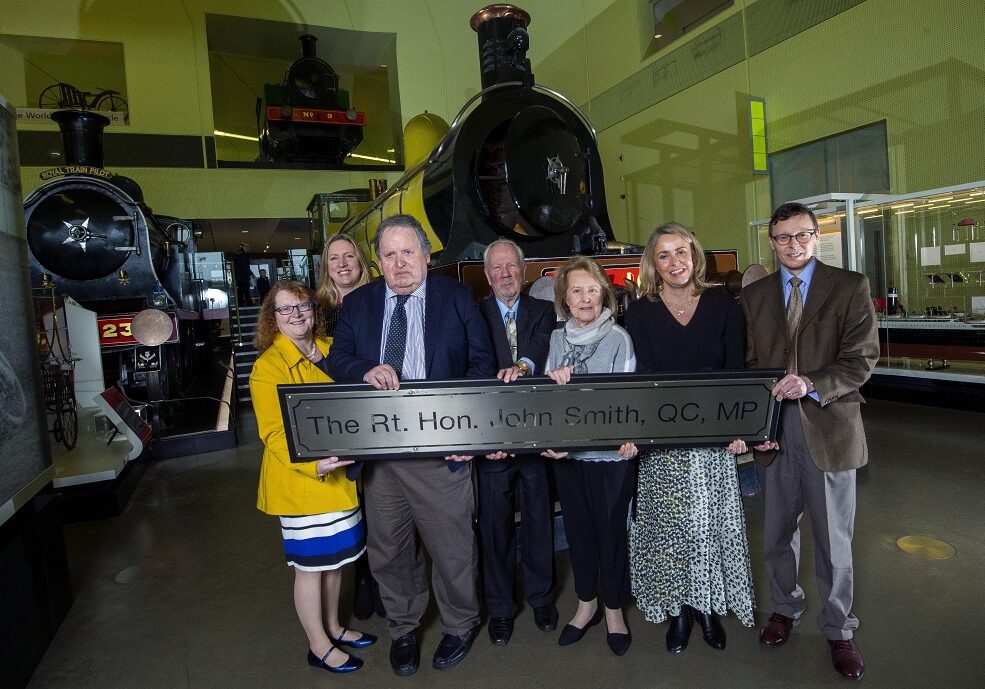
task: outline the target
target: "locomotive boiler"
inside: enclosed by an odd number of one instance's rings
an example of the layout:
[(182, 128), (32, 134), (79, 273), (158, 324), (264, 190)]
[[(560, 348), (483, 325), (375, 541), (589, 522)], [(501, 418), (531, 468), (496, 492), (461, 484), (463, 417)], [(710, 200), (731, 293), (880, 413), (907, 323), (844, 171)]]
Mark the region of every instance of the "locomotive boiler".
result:
[[(482, 89), (463, 106), (450, 125), (427, 112), (409, 121), (405, 133), (406, 174), (343, 224), (340, 231), (350, 234), (376, 267), (373, 242), (380, 220), (398, 213), (410, 213), (420, 220), (432, 243), (431, 268), (468, 283), (479, 297), (489, 291), (480, 260), (485, 247), (501, 236), (516, 241), (528, 258), (525, 278), (529, 282), (550, 274), (571, 253), (591, 254), (610, 276), (619, 293), (624, 286), (632, 294), (643, 247), (615, 241), (607, 210), (602, 166), (594, 130), (584, 113), (561, 93), (535, 83), (528, 58), (530, 14), (515, 6), (497, 3), (478, 11), (469, 22), (478, 39)], [(709, 278), (735, 292), (737, 251), (707, 251)]]
[(341, 164), (347, 155), (362, 141), (366, 114), (354, 110), (349, 101), (349, 92), (339, 87), (339, 75), (327, 62), (316, 55), (317, 38), (309, 33), (300, 37), (302, 56), (292, 64), (285, 74), (282, 84), (264, 84), (264, 99), (258, 99), (257, 109), (260, 150), (259, 162)]
[(515, 240), (529, 256), (566, 256), (572, 253), (603, 253), (614, 238), (607, 213), (602, 168), (594, 131), (584, 114), (560, 93), (536, 84), (527, 58), (529, 13), (510, 5), (491, 5), (472, 16), (471, 25), (478, 35), (482, 90), (466, 103), (436, 146), (418, 161), (413, 161), (408, 140), (408, 164), (414, 167), (342, 229), (358, 240), (369, 256), (376, 226), (383, 217), (407, 211), (420, 219), (431, 239), (436, 266), (480, 257), (483, 247), (501, 236)]
[[(53, 289), (57, 295), (68, 296), (97, 314), (99, 341), (107, 383), (120, 382), (127, 391), (150, 400), (169, 398), (183, 370), (180, 346), (191, 347), (197, 336), (194, 325), (202, 300), (200, 284), (193, 279), (191, 259), (195, 252), (195, 227), (187, 221), (155, 215), (144, 202), (141, 188), (134, 180), (103, 169), (102, 131), (110, 120), (92, 111), (58, 111), (51, 116), (61, 127), (66, 165), (42, 173), (44, 183), (25, 198), (24, 210), (32, 287)], [(168, 315), (172, 324), (172, 332), (155, 335), (164, 346), (142, 347), (130, 327), (135, 315), (150, 308)]]

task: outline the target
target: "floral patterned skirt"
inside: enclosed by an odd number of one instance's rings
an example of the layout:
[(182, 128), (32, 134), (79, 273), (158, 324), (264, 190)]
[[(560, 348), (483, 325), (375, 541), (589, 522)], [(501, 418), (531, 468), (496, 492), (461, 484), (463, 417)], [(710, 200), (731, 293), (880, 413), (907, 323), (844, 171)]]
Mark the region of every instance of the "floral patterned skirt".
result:
[(748, 543), (734, 456), (723, 448), (692, 448), (651, 451), (640, 455), (635, 515), (630, 528), (630, 551), (632, 591), (638, 606), (649, 622), (662, 622), (670, 615), (680, 615), (682, 605), (689, 605), (697, 610), (725, 615), (730, 608), (744, 626), (753, 626), (753, 594)]

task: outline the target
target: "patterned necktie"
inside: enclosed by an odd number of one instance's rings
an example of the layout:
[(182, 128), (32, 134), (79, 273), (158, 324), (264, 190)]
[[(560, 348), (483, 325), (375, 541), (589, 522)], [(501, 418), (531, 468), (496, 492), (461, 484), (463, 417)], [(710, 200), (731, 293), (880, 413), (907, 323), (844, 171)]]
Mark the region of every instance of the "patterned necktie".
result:
[(505, 328), (508, 341), (510, 346), (512, 358), (514, 362), (517, 360), (517, 328), (514, 316), (514, 312), (511, 310), (506, 313)]
[(798, 347), (798, 331), (803, 309), (803, 302), (800, 287), (803, 281), (795, 276), (790, 279), (791, 291), (787, 304), (786, 315), (788, 334), (787, 372), (797, 375), (798, 369), (797, 351)]
[(405, 356), (408, 324), (405, 304), (411, 295), (396, 295), (396, 305), (392, 313), (384, 350), (383, 363), (392, 366), (399, 377), (401, 374)]

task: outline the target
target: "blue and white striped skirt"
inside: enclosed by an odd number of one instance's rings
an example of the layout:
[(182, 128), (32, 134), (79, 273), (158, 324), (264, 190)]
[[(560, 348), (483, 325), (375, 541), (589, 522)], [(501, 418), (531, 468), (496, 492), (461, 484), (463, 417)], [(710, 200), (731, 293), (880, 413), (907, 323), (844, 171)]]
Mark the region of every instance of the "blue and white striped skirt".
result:
[(333, 570), (354, 561), (366, 550), (365, 528), (361, 509), (357, 507), (351, 510), (306, 516), (281, 516), (280, 520), (287, 564), (304, 571), (316, 571)]

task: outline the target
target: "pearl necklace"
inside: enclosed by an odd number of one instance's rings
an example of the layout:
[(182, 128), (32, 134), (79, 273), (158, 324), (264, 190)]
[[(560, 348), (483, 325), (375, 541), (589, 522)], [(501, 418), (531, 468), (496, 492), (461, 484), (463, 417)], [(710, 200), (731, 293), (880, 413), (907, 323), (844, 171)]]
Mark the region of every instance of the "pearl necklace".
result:
[(313, 362), (318, 351), (316, 343), (312, 342), (311, 352), (303, 355), (308, 359)]

